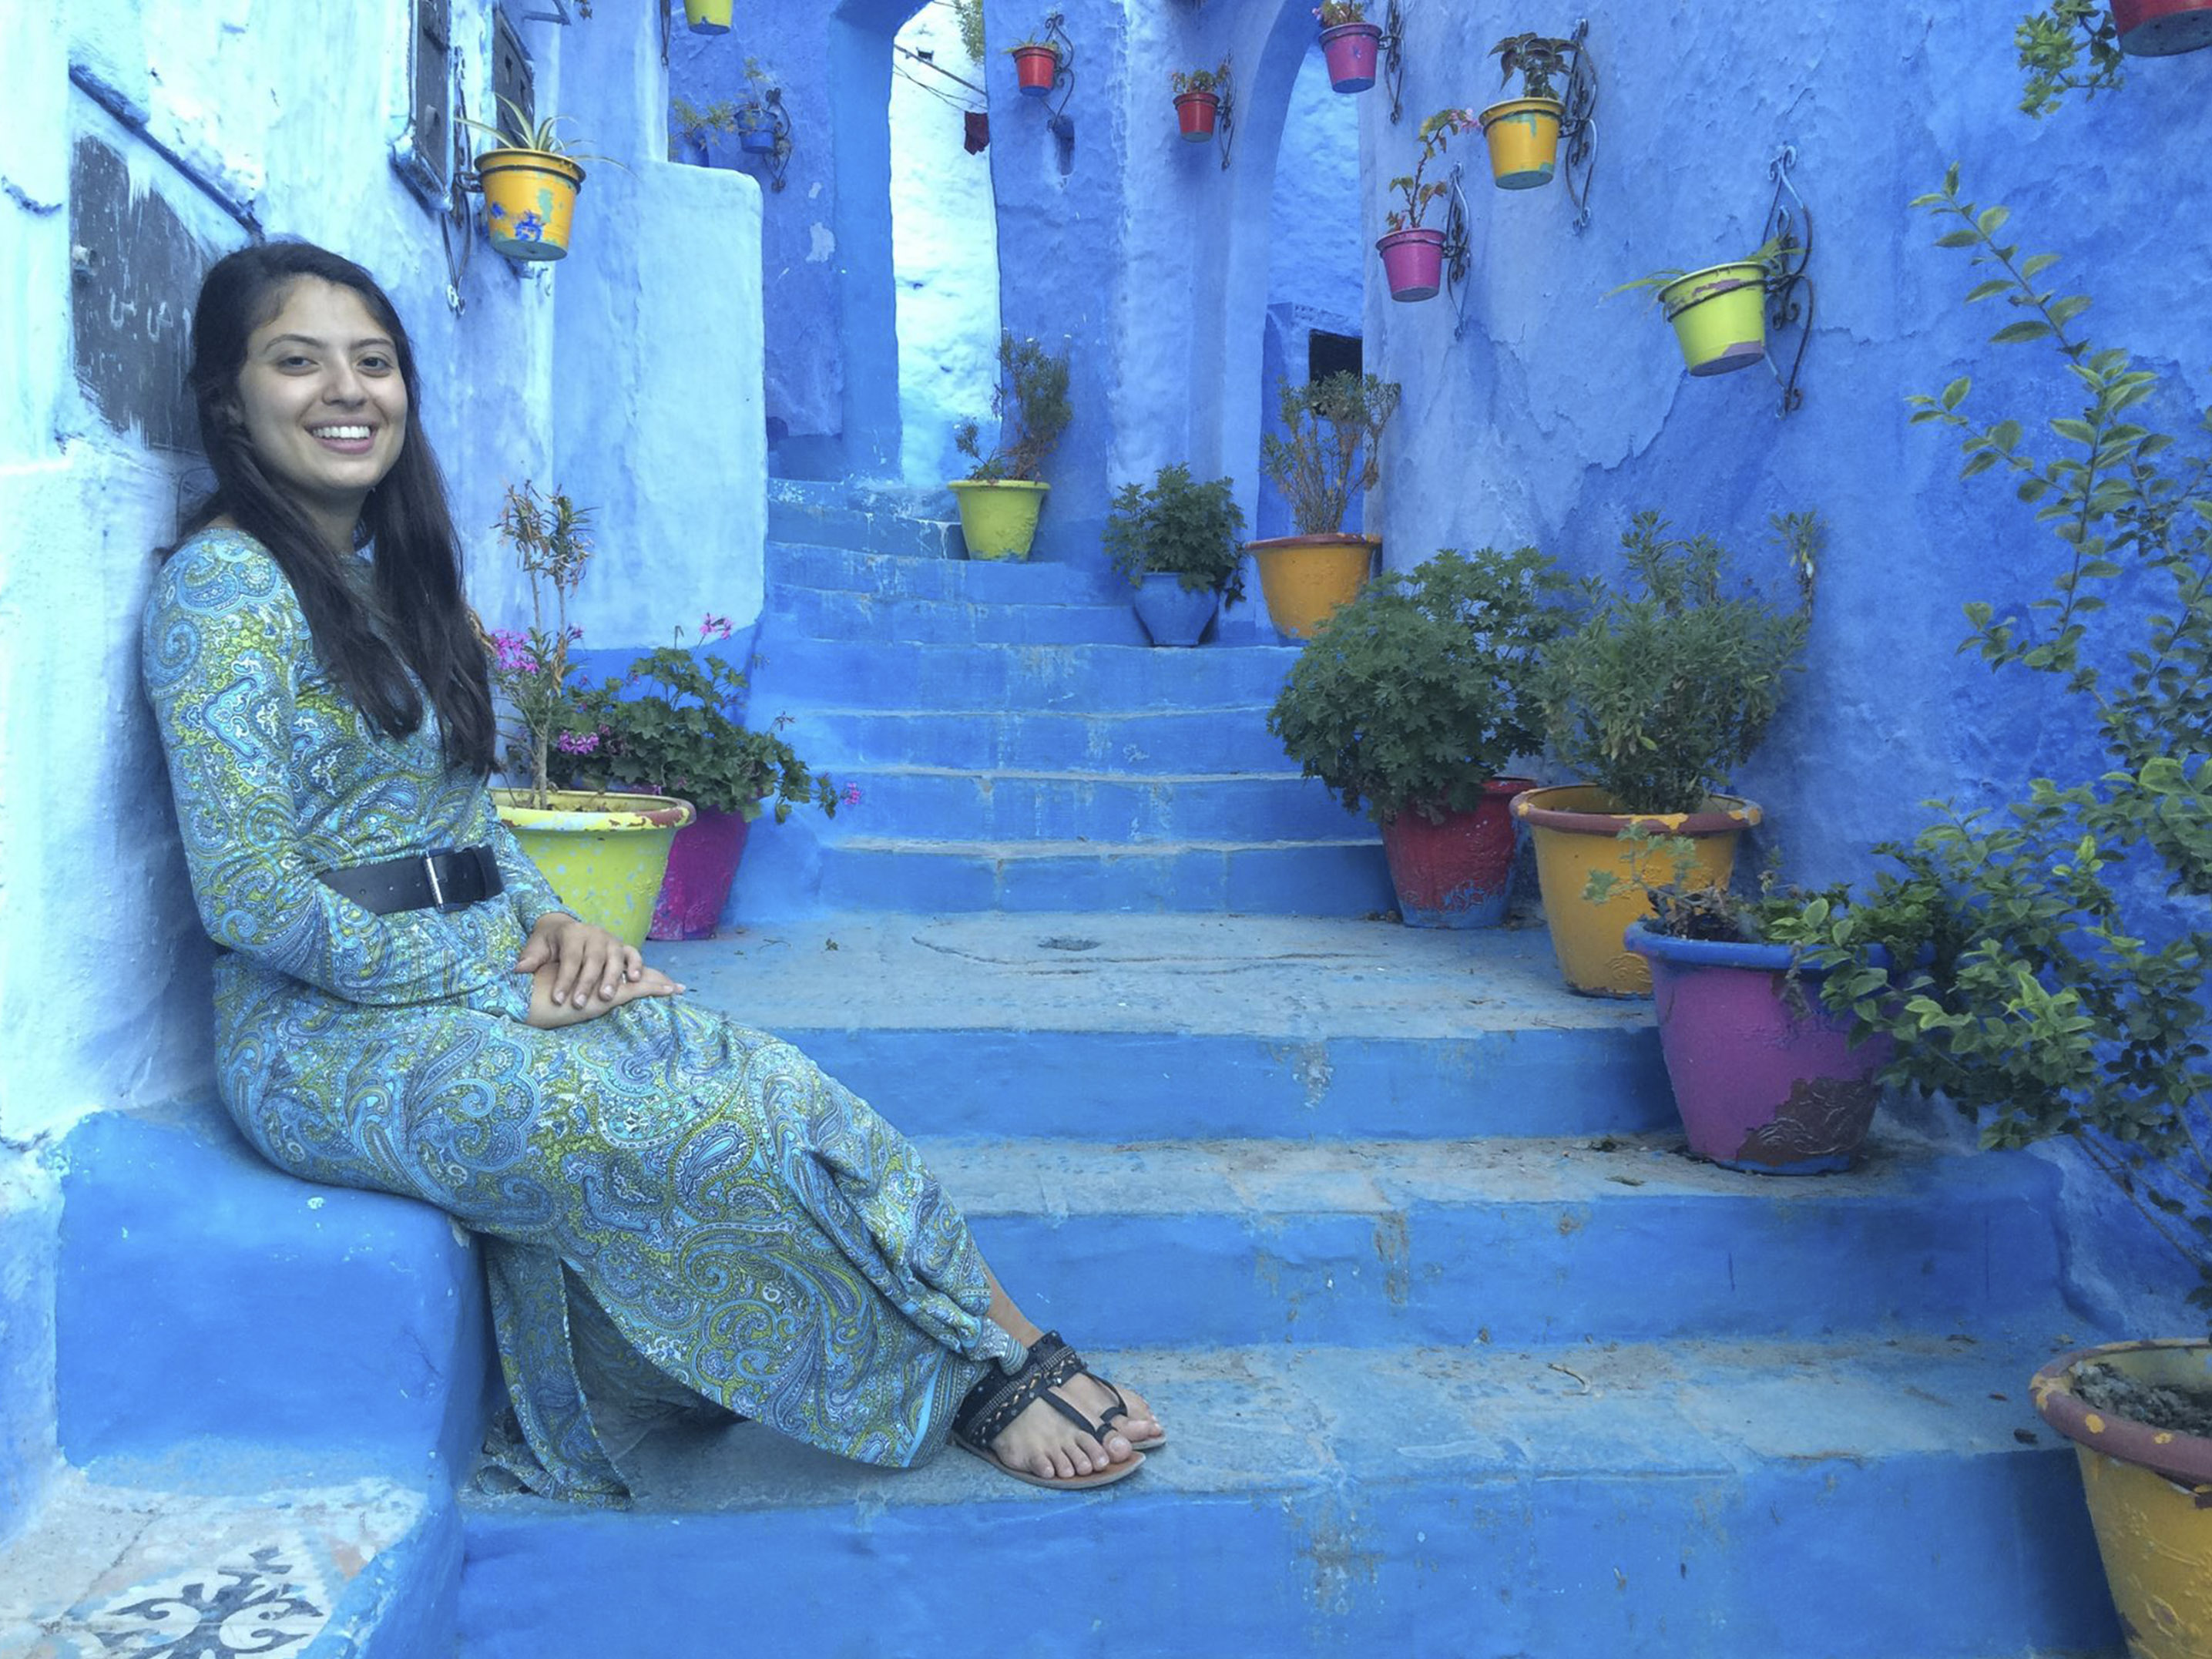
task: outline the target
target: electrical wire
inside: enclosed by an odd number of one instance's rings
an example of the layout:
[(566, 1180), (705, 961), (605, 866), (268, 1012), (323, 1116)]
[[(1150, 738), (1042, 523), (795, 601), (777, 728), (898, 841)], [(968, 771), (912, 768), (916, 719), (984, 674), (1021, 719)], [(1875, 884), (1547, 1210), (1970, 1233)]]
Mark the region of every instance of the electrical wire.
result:
[(944, 68), (931, 58), (895, 41), (891, 45), (895, 52), (921, 64), (981, 97), (988, 97), (986, 89)]

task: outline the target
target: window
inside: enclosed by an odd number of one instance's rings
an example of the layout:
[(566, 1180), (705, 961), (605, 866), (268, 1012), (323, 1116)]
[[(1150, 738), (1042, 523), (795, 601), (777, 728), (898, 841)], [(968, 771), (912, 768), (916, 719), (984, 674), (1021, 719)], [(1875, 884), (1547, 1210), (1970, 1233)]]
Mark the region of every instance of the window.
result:
[(502, 11), (494, 15), (493, 63), (494, 118), (501, 133), (511, 143), (520, 143), (526, 136), (526, 127), (536, 120), (534, 103), (534, 79), (529, 57), (514, 27)]
[(1360, 337), (1314, 330), (1308, 337), (1309, 380), (1316, 382), (1340, 372), (1359, 376), (1364, 371), (1363, 343)]
[(410, 109), (406, 142), (393, 161), (403, 179), (429, 204), (444, 205), (455, 150), (452, 131), (451, 0), (413, 0), (414, 30), (410, 46)]

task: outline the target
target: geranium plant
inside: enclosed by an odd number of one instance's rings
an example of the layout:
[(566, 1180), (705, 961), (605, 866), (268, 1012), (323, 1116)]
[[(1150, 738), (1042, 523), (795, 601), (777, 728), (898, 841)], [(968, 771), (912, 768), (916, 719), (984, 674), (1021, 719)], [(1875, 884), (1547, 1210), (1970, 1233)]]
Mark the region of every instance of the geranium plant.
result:
[(529, 481), (509, 487), (495, 528), (512, 550), (528, 582), (532, 615), (526, 630), (495, 630), (488, 635), (495, 688), (512, 713), (504, 769), (526, 779), (529, 806), (549, 806), (552, 792), (604, 776), (608, 694), (581, 681), (570, 660), (570, 651), (583, 632), (568, 622), (568, 600), (578, 586), (592, 553), (588, 513), (558, 489), (542, 498)]
[(1114, 568), (1136, 586), (1146, 573), (1175, 574), (1186, 592), (1219, 591), (1229, 605), (1243, 600), (1243, 512), (1233, 499), (1233, 480), (1226, 477), (1204, 483), (1195, 480), (1185, 463), (1159, 468), (1152, 485), (1127, 483), (1114, 496), (1103, 539)]
[(1171, 76), (1172, 91), (1178, 96), (1192, 93), (1217, 93), (1230, 80), (1231, 64), (1225, 58), (1215, 70), (1200, 69), (1175, 71)]
[(796, 805), (815, 805), (833, 817), (839, 804), (858, 802), (857, 788), (842, 793), (826, 773), (813, 773), (775, 730), (750, 730), (742, 720), (748, 678), (726, 658), (706, 648), (731, 637), (728, 620), (709, 614), (689, 644), (683, 628), (675, 629), (672, 644), (636, 657), (617, 681), (620, 693), (605, 705), (602, 728), (609, 769), (630, 783), (686, 799), (701, 808), (738, 813), (750, 821), (769, 809), (781, 823)]
[(1426, 170), (1431, 163), (1443, 158), (1451, 136), (1477, 130), (1477, 122), (1471, 111), (1450, 107), (1435, 112), (1421, 122), (1418, 133), (1423, 146), (1413, 173), (1391, 179), (1389, 188), (1402, 194), (1404, 207), (1391, 210), (1386, 217), (1389, 230), (1395, 232), (1421, 228), (1427, 210), (1433, 202), (1449, 192), (1449, 184), (1425, 179)]
[(1567, 56), (1575, 49), (1571, 41), (1526, 32), (1501, 40), (1490, 51), (1500, 59), (1501, 87), (1517, 73), (1522, 77), (1522, 98), (1559, 100), (1553, 79), (1567, 75)]
[(1322, 28), (1366, 21), (1363, 0), (1323, 0), (1323, 3), (1313, 9), (1313, 14)]
[(1297, 532), (1306, 536), (1340, 534), (1352, 495), (1373, 486), (1379, 477), (1378, 439), (1402, 396), (1399, 384), (1344, 371), (1316, 381), (1279, 382), (1279, 409), (1285, 432), (1263, 434), (1261, 468), (1286, 500)]
[(1001, 424), (999, 441), (988, 455), (981, 451), (979, 422), (966, 422), (954, 434), (956, 447), (975, 463), (969, 477), (978, 481), (1034, 480), (1073, 419), (1069, 392), (1070, 361), (1066, 353), (1051, 354), (1032, 337), (1018, 341), (1011, 331), (1002, 331), (999, 352), (1000, 376), (993, 392), (992, 410)]

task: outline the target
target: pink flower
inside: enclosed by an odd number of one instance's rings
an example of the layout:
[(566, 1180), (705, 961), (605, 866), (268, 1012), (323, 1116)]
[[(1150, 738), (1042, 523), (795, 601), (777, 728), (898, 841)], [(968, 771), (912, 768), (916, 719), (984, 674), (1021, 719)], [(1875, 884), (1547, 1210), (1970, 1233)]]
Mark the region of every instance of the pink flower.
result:
[(843, 792), (842, 798), (844, 805), (850, 806), (857, 805), (862, 799), (862, 793), (858, 785), (848, 783)]
[(732, 626), (727, 618), (709, 613), (703, 617), (700, 629), (701, 642), (729, 638), (732, 631)]
[(500, 672), (535, 672), (537, 665), (529, 653), (527, 642), (522, 635), (510, 630), (496, 630), (491, 635), (496, 665)]
[(599, 744), (599, 735), (597, 732), (579, 733), (563, 732), (556, 740), (556, 746), (562, 752), (573, 755), (588, 755), (596, 751)]

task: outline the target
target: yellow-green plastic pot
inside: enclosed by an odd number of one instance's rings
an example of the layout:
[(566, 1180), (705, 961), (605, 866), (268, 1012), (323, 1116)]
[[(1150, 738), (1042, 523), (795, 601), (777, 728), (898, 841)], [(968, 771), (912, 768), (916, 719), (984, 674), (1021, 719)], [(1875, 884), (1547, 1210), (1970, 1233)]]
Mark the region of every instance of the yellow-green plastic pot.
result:
[(632, 946), (641, 946), (646, 940), (675, 834), (695, 817), (693, 806), (686, 801), (653, 795), (555, 791), (544, 809), (527, 805), (528, 791), (501, 788), (492, 792), (498, 814), (566, 905), (587, 922), (605, 928)]
[(1564, 106), (1559, 99), (1525, 98), (1499, 102), (1483, 110), (1478, 118), (1486, 143), (1494, 182), (1500, 189), (1518, 190), (1542, 186), (1554, 177)]
[(956, 480), (949, 484), (958, 505), (963, 537), (969, 558), (989, 560), (1026, 559), (1030, 552), (1048, 484), (1032, 480)]
[(1691, 375), (1708, 377), (1748, 367), (1765, 358), (1765, 267), (1757, 261), (1739, 261), (1688, 274), (1658, 289), (1657, 298), (1675, 332)]
[(2212, 1652), (2212, 1439), (2148, 1424), (2092, 1407), (2075, 1390), (2082, 1367), (2097, 1363), (2134, 1382), (2198, 1395), (2212, 1389), (2212, 1344), (2197, 1338), (2117, 1343), (2066, 1354), (2037, 1372), (2031, 1384), (2031, 1399), (2046, 1423), (2075, 1443), (2088, 1508), (2108, 1584), (2134, 1659), (2199, 1659)]
[(568, 250), (574, 207), (585, 175), (583, 167), (566, 157), (537, 150), (503, 149), (484, 152), (477, 158), (477, 169), (484, 200), (487, 234), (493, 248), (507, 257), (527, 261), (549, 261), (565, 257)]
[[(1620, 832), (1635, 821), (1692, 840), (1696, 850), (1690, 884), (1720, 886), (1729, 881), (1740, 833), (1761, 820), (1761, 809), (1749, 801), (1729, 796), (1710, 795), (1698, 812), (1682, 814), (1625, 814), (1607, 793), (1591, 786), (1560, 786), (1532, 790), (1514, 798), (1511, 811), (1531, 832), (1545, 915), (1560, 969), (1571, 989), (1586, 995), (1626, 998), (1651, 994), (1650, 964), (1623, 944), (1626, 927), (1647, 914), (1648, 902), (1630, 879), (1633, 844), (1620, 841)], [(1595, 902), (1583, 897), (1589, 877), (1600, 869), (1619, 876), (1610, 898)]]
[(688, 27), (692, 32), (711, 34), (726, 33), (731, 28), (733, 7), (732, 0), (684, 0)]
[(1247, 543), (1247, 550), (1255, 558), (1270, 620), (1279, 632), (1301, 641), (1308, 640), (1338, 607), (1355, 597), (1368, 578), (1381, 545), (1380, 539), (1346, 533), (1271, 538)]

